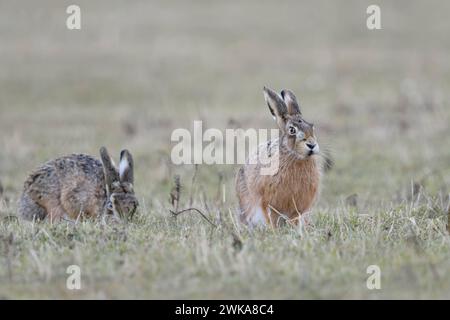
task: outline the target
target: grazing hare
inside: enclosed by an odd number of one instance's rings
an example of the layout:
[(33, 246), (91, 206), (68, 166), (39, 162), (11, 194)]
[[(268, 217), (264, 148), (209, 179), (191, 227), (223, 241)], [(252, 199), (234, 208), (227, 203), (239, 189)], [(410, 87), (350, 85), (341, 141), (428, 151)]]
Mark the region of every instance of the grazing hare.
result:
[(243, 167), (237, 172), (236, 187), (242, 221), (249, 226), (268, 225), (276, 226), (284, 220), (297, 224), (302, 214), (308, 212), (316, 200), (319, 190), (321, 175), (321, 160), (318, 155), (319, 147), (314, 130), (314, 126), (303, 118), (295, 95), (290, 90), (284, 90), (279, 94), (265, 87), (264, 92), (265, 99), (271, 113), (275, 119), (280, 131), (280, 138), (271, 140), (259, 146), (256, 154), (266, 154), (270, 157), (278, 156), (278, 171), (273, 175), (261, 175), (260, 170), (262, 166), (261, 161), (254, 161), (252, 165), (248, 159)]
[(115, 166), (105, 147), (101, 147), (100, 151), (101, 161), (84, 154), (74, 154), (49, 161), (38, 168), (25, 180), (23, 192), (19, 201), (19, 212), (24, 218), (41, 220), (47, 217), (52, 221), (58, 221), (63, 218), (76, 219), (81, 216), (96, 217), (102, 214), (112, 214), (121, 218), (131, 218), (138, 207), (138, 202), (134, 194), (133, 185), (134, 180), (133, 173), (134, 166), (132, 156), (129, 151), (123, 150), (120, 155), (120, 162), (118, 170)]

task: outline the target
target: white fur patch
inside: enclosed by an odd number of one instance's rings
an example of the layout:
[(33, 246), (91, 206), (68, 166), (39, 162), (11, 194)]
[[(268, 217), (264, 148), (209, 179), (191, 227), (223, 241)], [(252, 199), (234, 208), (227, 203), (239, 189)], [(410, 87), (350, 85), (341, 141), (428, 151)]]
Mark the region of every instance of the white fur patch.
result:
[(316, 154), (319, 153), (320, 149), (318, 144), (316, 142), (316, 144), (312, 151)]
[(119, 174), (121, 178), (127, 170), (129, 169), (129, 163), (127, 158), (125, 157), (120, 161), (119, 168)]
[(249, 218), (249, 225), (254, 226), (265, 226), (267, 223), (265, 216), (261, 207), (255, 207), (253, 213)]

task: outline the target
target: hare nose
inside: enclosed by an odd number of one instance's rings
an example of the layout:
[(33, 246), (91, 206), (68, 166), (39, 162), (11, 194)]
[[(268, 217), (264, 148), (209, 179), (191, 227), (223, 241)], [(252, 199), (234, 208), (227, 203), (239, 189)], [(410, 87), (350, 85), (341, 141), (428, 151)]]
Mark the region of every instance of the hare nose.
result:
[(306, 143), (306, 145), (309, 149), (313, 150), (315, 148), (316, 144), (314, 143)]

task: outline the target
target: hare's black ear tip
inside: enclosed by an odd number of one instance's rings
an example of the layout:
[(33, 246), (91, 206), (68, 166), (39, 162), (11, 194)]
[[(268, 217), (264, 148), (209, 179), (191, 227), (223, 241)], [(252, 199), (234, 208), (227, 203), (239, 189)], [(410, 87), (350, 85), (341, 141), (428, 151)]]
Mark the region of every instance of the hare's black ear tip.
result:
[(280, 93), (282, 98), (284, 99), (286, 94), (286, 90), (284, 88), (283, 91), (282, 89)]
[(131, 154), (130, 153), (127, 149), (125, 149), (121, 151), (120, 154), (120, 159), (121, 159), (126, 156)]

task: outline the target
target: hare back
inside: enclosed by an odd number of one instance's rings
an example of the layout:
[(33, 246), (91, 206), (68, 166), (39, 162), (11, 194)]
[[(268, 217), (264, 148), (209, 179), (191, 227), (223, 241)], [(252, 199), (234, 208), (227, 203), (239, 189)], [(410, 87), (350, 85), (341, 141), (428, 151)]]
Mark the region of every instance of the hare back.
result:
[(74, 154), (72, 155), (63, 157), (49, 161), (40, 167), (31, 174), (25, 183), (24, 190), (34, 201), (46, 209), (47, 213), (52, 210), (64, 211), (70, 218), (77, 218), (81, 213), (93, 216), (100, 214), (106, 201), (106, 196), (105, 181), (102, 163), (98, 160), (88, 155), (80, 154)]

